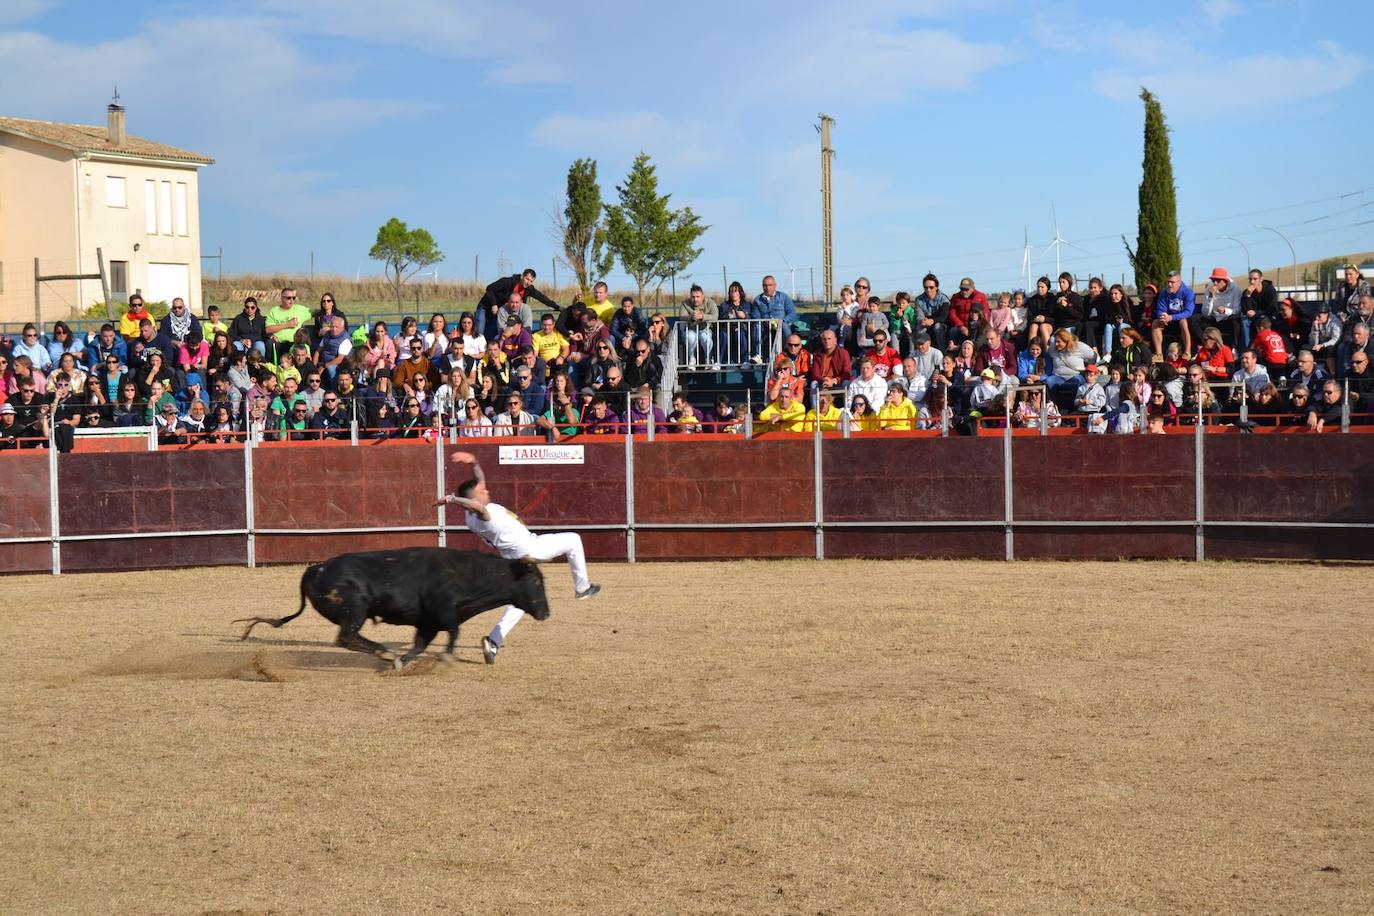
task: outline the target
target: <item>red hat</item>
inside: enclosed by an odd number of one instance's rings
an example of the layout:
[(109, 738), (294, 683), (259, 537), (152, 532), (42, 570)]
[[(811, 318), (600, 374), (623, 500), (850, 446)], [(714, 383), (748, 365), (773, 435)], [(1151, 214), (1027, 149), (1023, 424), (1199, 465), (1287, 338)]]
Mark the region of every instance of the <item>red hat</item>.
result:
[(1219, 280), (1230, 281), (1229, 272), (1223, 267), (1215, 267), (1211, 274), (1210, 279), (1215, 280)]
[(1155, 284), (1151, 283), (1145, 285), (1145, 290), (1152, 291), (1157, 295), (1159, 291), (1158, 287)]

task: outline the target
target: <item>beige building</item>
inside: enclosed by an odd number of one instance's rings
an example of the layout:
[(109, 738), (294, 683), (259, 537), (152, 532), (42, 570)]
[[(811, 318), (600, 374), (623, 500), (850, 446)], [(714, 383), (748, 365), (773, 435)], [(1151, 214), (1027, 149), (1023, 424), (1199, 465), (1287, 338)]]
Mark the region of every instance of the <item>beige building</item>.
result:
[[(119, 303), (139, 291), (149, 303), (183, 297), (197, 314), (202, 311), (198, 190), (198, 169), (213, 162), (212, 158), (126, 134), (124, 108), (110, 104), (105, 126), (57, 123), (0, 116), (0, 322), (34, 320), (34, 258), (38, 258), (42, 276), (98, 274), (97, 247), (102, 251), (111, 298)], [(102, 287), (99, 279), (46, 281), (40, 288), (41, 319), (47, 324), (81, 311), (102, 300)]]

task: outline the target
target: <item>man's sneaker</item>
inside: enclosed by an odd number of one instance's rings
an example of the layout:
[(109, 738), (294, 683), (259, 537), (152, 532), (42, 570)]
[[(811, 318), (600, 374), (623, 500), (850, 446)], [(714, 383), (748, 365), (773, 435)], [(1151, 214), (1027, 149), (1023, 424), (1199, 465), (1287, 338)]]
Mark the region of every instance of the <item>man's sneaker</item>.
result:
[(583, 600), (596, 596), (601, 590), (601, 585), (592, 582), (587, 588), (576, 593), (576, 600)]
[(481, 642), (481, 646), (485, 663), (489, 665), (494, 664), (500, 647), (491, 641), (488, 637), (484, 636)]

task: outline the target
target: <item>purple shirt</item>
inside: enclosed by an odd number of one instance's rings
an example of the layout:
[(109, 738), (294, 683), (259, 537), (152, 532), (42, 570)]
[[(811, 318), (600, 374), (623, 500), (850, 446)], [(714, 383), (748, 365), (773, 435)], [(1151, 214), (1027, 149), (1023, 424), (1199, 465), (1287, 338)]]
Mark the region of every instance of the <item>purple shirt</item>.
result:
[(604, 417), (598, 419), (592, 410), (588, 409), (583, 416), (584, 430), (586, 434), (619, 435), (623, 434), (623, 429), (618, 415), (608, 408)]
[(631, 432), (637, 434), (647, 434), (650, 416), (653, 421), (655, 434), (666, 434), (668, 430), (664, 412), (656, 406), (651, 406), (648, 412), (640, 411), (637, 406), (631, 405), (630, 416)]

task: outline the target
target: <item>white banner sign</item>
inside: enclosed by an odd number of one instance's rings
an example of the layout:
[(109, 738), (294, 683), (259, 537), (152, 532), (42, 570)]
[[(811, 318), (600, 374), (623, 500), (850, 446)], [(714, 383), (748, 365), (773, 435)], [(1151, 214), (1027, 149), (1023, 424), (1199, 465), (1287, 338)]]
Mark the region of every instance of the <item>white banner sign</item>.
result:
[(504, 445), (499, 447), (499, 465), (519, 465), (584, 464), (583, 445)]

